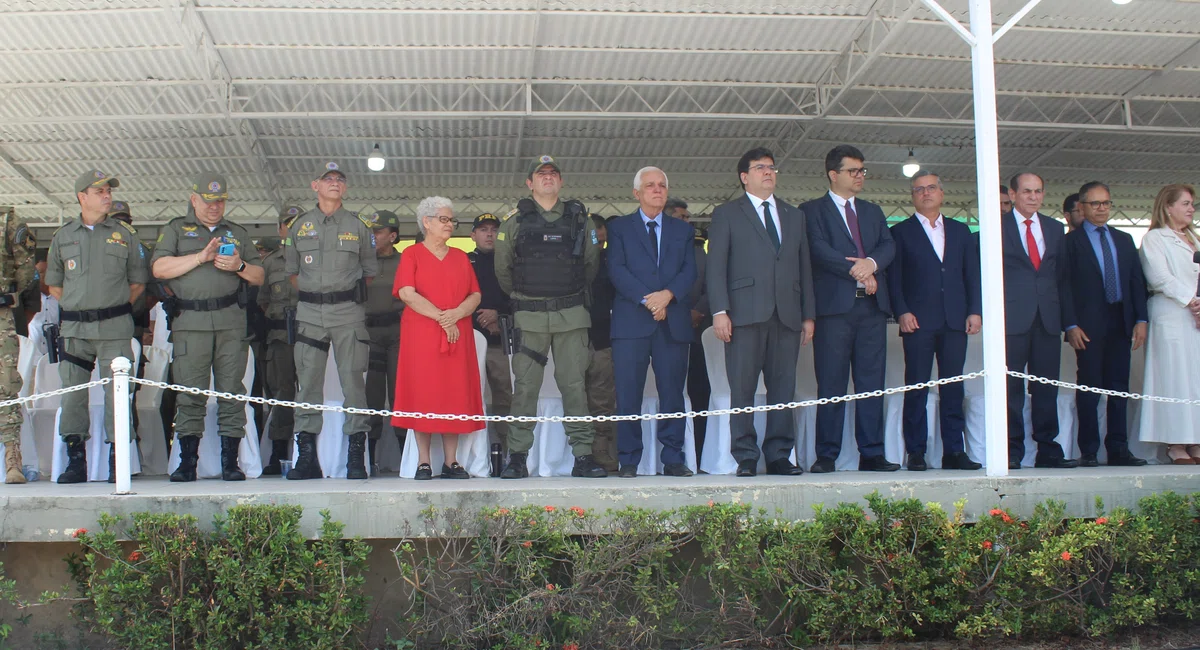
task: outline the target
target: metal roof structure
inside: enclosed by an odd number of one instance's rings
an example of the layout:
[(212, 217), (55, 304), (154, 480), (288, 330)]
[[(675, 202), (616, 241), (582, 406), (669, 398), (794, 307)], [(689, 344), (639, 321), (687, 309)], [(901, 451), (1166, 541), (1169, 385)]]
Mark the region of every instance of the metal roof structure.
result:
[[(783, 171), (779, 195), (798, 202), (824, 192), (823, 160), (826, 150), (844, 141), (863, 149), (871, 175), (864, 196), (901, 215), (908, 210), (908, 183), (899, 170), (911, 148), (923, 165), (941, 173), (947, 185), (947, 215), (972, 215), (976, 210), (970, 51), (920, 0), (778, 0), (772, 3), (717, 3), (710, 0), (334, 0), (0, 0), (5, 36), (0, 51), (0, 202), (47, 226), (75, 213), (74, 177), (92, 166), (123, 177), (118, 197), (131, 203), (138, 223), (160, 223), (183, 212), (191, 175), (207, 168), (227, 174), (232, 185), (231, 216), (246, 223), (270, 223), (282, 204), (313, 202), (310, 183), (331, 159), (350, 172), (349, 207), (407, 212), (426, 194), (448, 195), (463, 213), (504, 210), (524, 194), (525, 167), (534, 156), (552, 154), (564, 168), (565, 193), (606, 214), (632, 210), (632, 174), (646, 164), (668, 172), (672, 195), (687, 199), (697, 214), (737, 194), (735, 160), (751, 146), (771, 146)], [(1160, 185), (1193, 180), (1200, 161), (1200, 1), (1138, 0), (1120, 7), (1107, 0), (1044, 0), (1009, 29), (995, 50), (1002, 173), (1032, 168), (1046, 176), (1048, 209), (1087, 180), (1105, 180), (1128, 223), (1143, 221)], [(1027, 0), (993, 0), (995, 26), (1005, 25)], [(377, 143), (389, 161), (383, 172), (368, 172), (365, 158)], [(947, 0), (942, 6), (965, 22), (966, 0)]]

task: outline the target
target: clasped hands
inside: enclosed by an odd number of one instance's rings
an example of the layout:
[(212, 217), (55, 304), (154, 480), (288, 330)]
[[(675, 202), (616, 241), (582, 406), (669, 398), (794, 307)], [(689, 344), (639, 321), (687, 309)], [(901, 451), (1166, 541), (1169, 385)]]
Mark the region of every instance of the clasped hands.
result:
[(643, 298), (643, 304), (651, 313), (655, 321), (663, 321), (666, 317), (666, 307), (674, 299), (674, 295), (668, 288), (647, 294)]
[(460, 336), (460, 332), (457, 325), (458, 321), (467, 316), (457, 308), (446, 310), (439, 310), (437, 314), (436, 321), (443, 329), (447, 336), (448, 342), (452, 344), (457, 342)]
[(867, 258), (846, 257), (845, 259), (854, 263), (849, 271), (849, 275), (858, 282), (862, 283), (868, 295), (874, 295), (878, 288), (876, 279), (874, 275), (876, 268), (875, 262)]
[(234, 272), (236, 273), (241, 266), (243, 261), (239, 253), (236, 249), (233, 255), (226, 256), (217, 254), (218, 248), (223, 244), (219, 238), (215, 238), (210, 240), (206, 246), (201, 252), (197, 253), (197, 258), (201, 264), (208, 262), (213, 262), (215, 267), (220, 270)]

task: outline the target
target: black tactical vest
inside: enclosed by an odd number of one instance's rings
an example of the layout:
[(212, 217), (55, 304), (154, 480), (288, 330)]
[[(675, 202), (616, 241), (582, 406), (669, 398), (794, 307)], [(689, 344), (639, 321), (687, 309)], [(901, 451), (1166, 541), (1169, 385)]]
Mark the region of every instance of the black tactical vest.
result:
[(518, 204), (518, 230), (514, 245), (513, 286), (515, 291), (529, 296), (549, 298), (568, 296), (583, 292), (585, 288), (584, 245), (586, 215), (582, 204), (574, 200), (565, 202), (563, 217), (552, 223), (542, 217), (535, 202), (530, 199), (522, 199)]

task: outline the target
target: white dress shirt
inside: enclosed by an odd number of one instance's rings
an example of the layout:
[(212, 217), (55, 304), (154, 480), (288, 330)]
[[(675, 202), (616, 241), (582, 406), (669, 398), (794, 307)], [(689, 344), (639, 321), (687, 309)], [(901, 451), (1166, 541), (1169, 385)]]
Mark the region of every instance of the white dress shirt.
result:
[(935, 251), (940, 261), (944, 261), (945, 237), (944, 216), (939, 213), (938, 217), (931, 223), (926, 217), (919, 214), (914, 215), (918, 220)]
[[(1035, 241), (1038, 248), (1039, 260), (1045, 258), (1045, 243), (1039, 217), (1035, 213), (1032, 217), (1032, 223), (1030, 226), (1033, 232)], [(1019, 239), (1025, 252), (1029, 253), (1027, 242), (1027, 227), (1025, 223), (1026, 217), (1022, 215), (1014, 208), (1013, 215), (1016, 221), (1018, 228)]]
[(782, 241), (782, 231), (779, 219), (779, 212), (773, 194), (765, 200), (748, 193), (746, 195), (754, 207), (757, 215), (764, 228), (767, 228), (763, 210), (763, 204), (769, 204), (771, 210), (772, 220), (775, 226), (776, 232)]

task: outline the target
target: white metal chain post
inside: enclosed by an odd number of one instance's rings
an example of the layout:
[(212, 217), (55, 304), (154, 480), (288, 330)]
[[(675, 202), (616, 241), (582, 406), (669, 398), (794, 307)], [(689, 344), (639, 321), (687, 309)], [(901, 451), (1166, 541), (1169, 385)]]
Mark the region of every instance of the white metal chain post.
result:
[(130, 432), (131, 416), (129, 381), (132, 367), (130, 360), (124, 357), (118, 357), (112, 361), (111, 367), (113, 375), (114, 425), (115, 465), (116, 483), (115, 494), (122, 495), (131, 493), (131, 436)]

